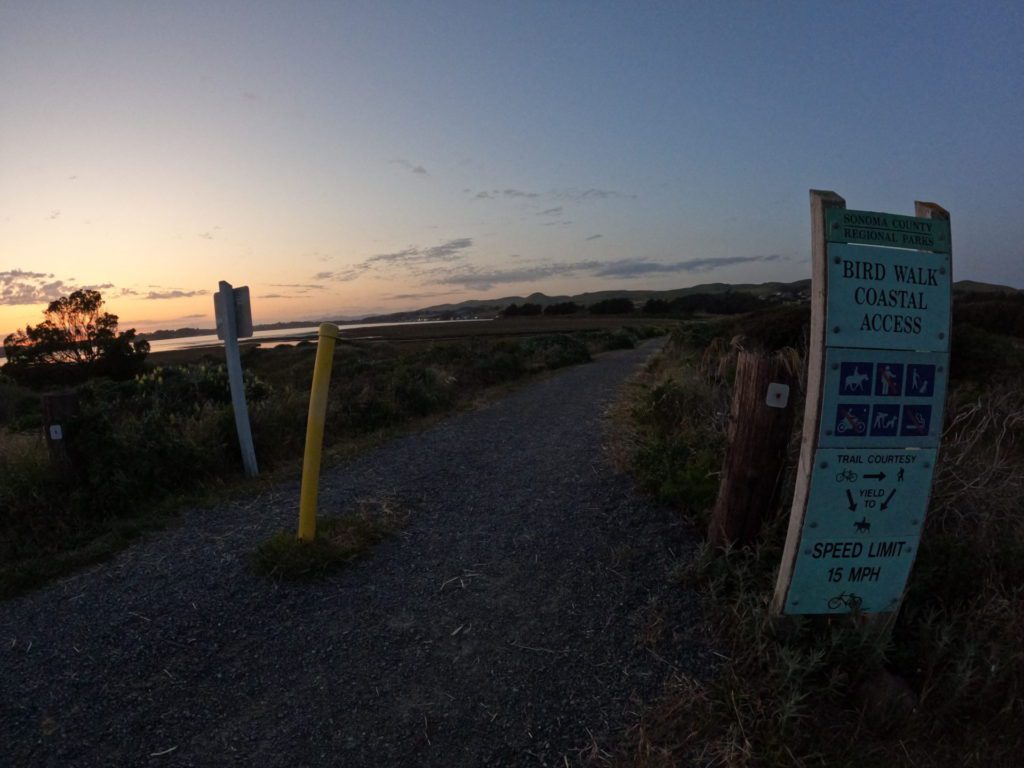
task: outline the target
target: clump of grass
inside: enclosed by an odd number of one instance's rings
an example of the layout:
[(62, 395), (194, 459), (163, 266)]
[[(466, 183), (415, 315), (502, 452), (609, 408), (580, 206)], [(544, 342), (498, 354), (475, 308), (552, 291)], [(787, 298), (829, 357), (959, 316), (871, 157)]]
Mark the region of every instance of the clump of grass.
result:
[(724, 446), (727, 406), (723, 405), (721, 392), (693, 365), (693, 356), (682, 353), (677, 338), (671, 345), (675, 352), (662, 356), (644, 372), (629, 414), (642, 438), (635, 443), (631, 464), (641, 486), (660, 501), (686, 510), (699, 518), (714, 499), (718, 486)]
[(404, 527), (407, 517), (391, 499), (362, 499), (357, 502), (354, 509), (338, 517), (319, 520), (315, 538), (311, 541), (301, 541), (294, 532), (278, 533), (258, 546), (252, 556), (252, 565), (257, 573), (275, 578), (291, 580), (305, 580), (319, 578), (367, 555), (373, 546), (394, 535)]

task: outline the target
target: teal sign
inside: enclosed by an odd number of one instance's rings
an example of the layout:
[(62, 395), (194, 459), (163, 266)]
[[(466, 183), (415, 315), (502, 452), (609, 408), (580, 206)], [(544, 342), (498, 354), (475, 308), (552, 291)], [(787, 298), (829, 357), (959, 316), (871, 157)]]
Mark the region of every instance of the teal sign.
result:
[(842, 449), (816, 450), (817, 463), (813, 472), (801, 546), (786, 605), (788, 613), (848, 613), (854, 607), (865, 612), (890, 611), (897, 605), (915, 557), (928, 504), (937, 450)]
[(896, 611), (916, 555), (927, 509), (943, 423), (949, 364), (951, 274), (949, 221), (834, 208), (826, 212), (826, 292), (820, 402), (816, 442), (796, 556), (782, 611), (793, 614), (831, 614)]
[(826, 345), (831, 346), (929, 351), (947, 350), (950, 319), (950, 255), (857, 245), (830, 244), (828, 248), (828, 303), (826, 315)]

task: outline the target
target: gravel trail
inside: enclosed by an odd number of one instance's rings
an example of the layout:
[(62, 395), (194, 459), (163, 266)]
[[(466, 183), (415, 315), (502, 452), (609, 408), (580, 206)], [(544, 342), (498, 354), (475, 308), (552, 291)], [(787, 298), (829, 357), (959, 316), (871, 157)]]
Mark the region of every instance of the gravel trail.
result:
[(668, 565), (695, 545), (692, 533), (670, 513), (637, 495), (630, 478), (614, 473), (602, 449), (609, 426), (605, 413), (623, 382), (657, 346), (655, 342), (559, 372), (474, 411), (460, 413), (424, 431), (394, 440), (322, 476), (320, 514), (338, 513), (362, 497), (386, 494), (411, 513), (406, 530), (351, 567), (316, 584), (280, 584), (252, 575), (246, 560), (256, 543), (296, 523), (298, 482), (215, 506), (190, 510), (176, 527), (139, 542), (111, 561), (0, 606), (0, 766), (492, 766), (577, 765), (596, 744), (608, 748), (674, 669), (698, 675), (708, 666), (695, 595), (667, 581)]

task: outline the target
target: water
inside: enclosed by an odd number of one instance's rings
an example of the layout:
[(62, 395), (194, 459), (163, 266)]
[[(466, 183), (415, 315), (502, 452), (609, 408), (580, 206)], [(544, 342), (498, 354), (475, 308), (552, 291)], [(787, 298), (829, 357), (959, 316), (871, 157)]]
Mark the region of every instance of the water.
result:
[[(281, 344), (293, 345), (303, 340), (316, 341), (318, 332), (318, 325), (311, 326), (257, 331), (250, 337), (240, 341), (245, 342), (258, 341), (261, 348), (277, 346)], [(217, 338), (215, 334), (207, 335), (175, 338), (150, 341), (150, 352), (160, 352), (181, 350), (212, 346), (221, 346), (223, 342)], [(480, 322), (485, 320), (440, 320), (434, 321), (365, 323), (339, 325), (342, 330), (384, 327), (413, 324), (441, 324), (475, 322)]]

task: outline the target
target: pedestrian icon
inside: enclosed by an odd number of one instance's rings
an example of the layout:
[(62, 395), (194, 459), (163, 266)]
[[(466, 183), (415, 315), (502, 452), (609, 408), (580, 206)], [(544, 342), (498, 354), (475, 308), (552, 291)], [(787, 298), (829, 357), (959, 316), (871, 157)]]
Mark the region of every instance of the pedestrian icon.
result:
[(897, 475), (897, 482), (898, 482), (902, 483), (904, 479), (905, 473), (905, 469), (901, 467), (898, 472)]
[(929, 428), (931, 412), (931, 405), (908, 405), (903, 408), (900, 433), (901, 436), (925, 436), (929, 434)]
[(835, 431), (836, 435), (857, 436), (863, 436), (867, 431), (869, 405), (839, 404), (837, 408)]
[(899, 396), (902, 394), (903, 372), (903, 364), (899, 363), (879, 363), (877, 367), (877, 374), (875, 378), (875, 389), (874, 394), (877, 396)]
[(899, 405), (891, 404), (875, 404), (872, 409), (870, 432), (871, 436), (896, 436), (898, 432), (899, 422), (899, 414), (900, 410)]
[(845, 362), (841, 364), (840, 379), (840, 395), (856, 395), (867, 396), (871, 394), (871, 381), (873, 373), (873, 364), (865, 362)]
[(923, 364), (910, 364), (908, 367), (906, 389), (906, 395), (913, 397), (931, 397), (934, 393), (934, 389), (936, 366)]

